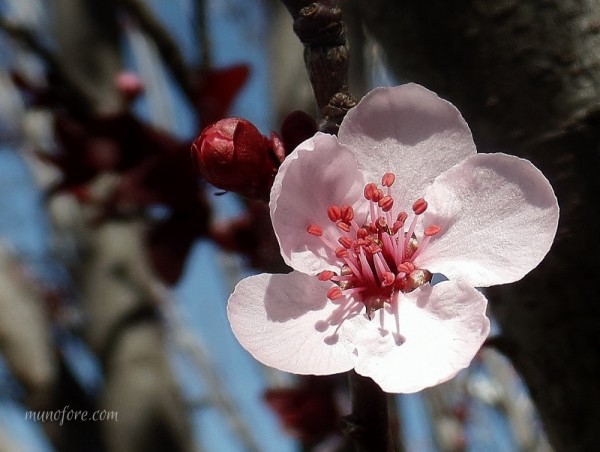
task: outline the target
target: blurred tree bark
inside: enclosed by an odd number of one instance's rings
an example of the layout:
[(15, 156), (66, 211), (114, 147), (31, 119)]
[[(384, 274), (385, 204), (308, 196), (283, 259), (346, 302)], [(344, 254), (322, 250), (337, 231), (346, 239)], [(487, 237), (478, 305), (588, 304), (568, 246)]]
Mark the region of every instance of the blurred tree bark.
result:
[(451, 2), (436, 0), (427, 2), (384, 0), (348, 0), (361, 11), (367, 29), (383, 46), (396, 77), (421, 83), (455, 104), (469, 122), (480, 152), (508, 152), (530, 159), (550, 179), (559, 200), (561, 215), (557, 239), (549, 255), (537, 269), (518, 283), (489, 289), (492, 310), (502, 327), (502, 338), (495, 342), (510, 358), (527, 383), (553, 446), (560, 451), (596, 451), (598, 441), (595, 426), (600, 425), (600, 391), (599, 387), (600, 313), (596, 284), (599, 278), (599, 214), (595, 204), (599, 191), (600, 100), (600, 0), (547, 0), (535, 2), (466, 0)]
[[(118, 413), (118, 419), (102, 422), (106, 450), (113, 452), (160, 451), (190, 451), (194, 449), (186, 406), (170, 365), (164, 326), (156, 309), (160, 301), (152, 289), (160, 284), (149, 266), (143, 244), (145, 224), (134, 216), (124, 219), (109, 219), (100, 226), (87, 228), (85, 236), (79, 237), (85, 250), (82, 263), (75, 277), (82, 295), (87, 324), (86, 338), (90, 346), (102, 359), (105, 380), (100, 402), (101, 408)], [(69, 77), (87, 97), (90, 111), (84, 112), (93, 117), (119, 113), (124, 106), (115, 84), (115, 77), (122, 66), (117, 1), (97, 2), (93, 0), (56, 0), (54, 7), (56, 29), (55, 33), (59, 52), (58, 61)], [(108, 194), (100, 191), (99, 196)]]

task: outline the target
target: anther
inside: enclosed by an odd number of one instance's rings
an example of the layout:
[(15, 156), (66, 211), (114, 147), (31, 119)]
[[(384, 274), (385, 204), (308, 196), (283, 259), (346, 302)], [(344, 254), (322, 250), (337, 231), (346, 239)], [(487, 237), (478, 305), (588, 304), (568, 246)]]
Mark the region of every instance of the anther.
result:
[(373, 194), (372, 198), (370, 199), (374, 202), (377, 202), (384, 197), (384, 194), (382, 190), (380, 189), (376, 189), (376, 190)]
[(390, 172), (386, 173), (385, 173), (382, 178), (382, 185), (387, 187), (391, 187), (395, 181), (395, 177), (396, 177), (394, 173), (388, 173)]
[(343, 247), (338, 247), (340, 248), (336, 248), (335, 253), (336, 257), (340, 258), (344, 258), (349, 257), (349, 253), (347, 249)]
[(377, 188), (376, 184), (372, 183), (368, 183), (370, 184), (365, 185), (364, 192), (364, 197), (368, 200), (373, 200), (373, 195), (377, 192)]
[(393, 223), (392, 229), (391, 231), (393, 235), (397, 233), (404, 225), (404, 223), (399, 221), (397, 221)]
[(388, 212), (392, 208), (394, 201), (392, 197), (388, 195), (386, 195), (378, 201), (379, 208), (380, 206), (384, 212)]
[(357, 236), (359, 239), (363, 239), (367, 237), (369, 234), (368, 230), (364, 228), (360, 228), (357, 232)]
[(321, 281), (327, 281), (331, 279), (336, 274), (332, 271), (328, 270), (325, 270), (318, 274), (318, 279)]
[(376, 222), (376, 226), (379, 231), (383, 231), (386, 230), (387, 226), (387, 223), (385, 218), (383, 217), (379, 217)]
[(342, 290), (338, 287), (333, 287), (328, 290), (327, 294), (327, 298), (331, 300), (335, 300), (341, 298), (343, 294), (342, 295)]
[(415, 201), (412, 207), (413, 211), (416, 215), (419, 215), (425, 212), (428, 206), (427, 202), (422, 198), (419, 198), (419, 199)]
[(329, 218), (332, 222), (335, 222), (341, 219), (341, 211), (340, 207), (335, 205), (330, 205), (327, 210), (327, 214)]
[(383, 286), (388, 286), (393, 284), (395, 280), (395, 276), (393, 273), (389, 272), (385, 272), (383, 275), (382, 287)]
[(398, 272), (410, 273), (414, 271), (415, 269), (415, 265), (410, 262), (405, 262), (397, 266)]
[(382, 251), (380, 247), (374, 243), (371, 244), (365, 247), (368, 252), (372, 254), (374, 254), (378, 253)]
[(397, 217), (397, 221), (402, 222), (403, 225), (409, 215), (407, 213), (403, 211), (404, 212), (400, 212)]
[(338, 241), (343, 247), (347, 249), (351, 248), (353, 241), (351, 238), (347, 237), (340, 237), (338, 240)]
[(345, 232), (349, 232), (351, 228), (349, 224), (341, 220), (339, 220), (336, 222), (336, 226), (341, 230)]
[(353, 220), (354, 216), (354, 212), (352, 206), (346, 205), (345, 205), (341, 207), (341, 218), (345, 223), (349, 223)]
[(427, 236), (433, 236), (437, 234), (441, 231), (441, 227), (437, 225), (431, 225), (424, 230), (424, 235)]
[(309, 234), (317, 236), (322, 236), (323, 232), (320, 226), (313, 224), (312, 224), (308, 226), (307, 231)]

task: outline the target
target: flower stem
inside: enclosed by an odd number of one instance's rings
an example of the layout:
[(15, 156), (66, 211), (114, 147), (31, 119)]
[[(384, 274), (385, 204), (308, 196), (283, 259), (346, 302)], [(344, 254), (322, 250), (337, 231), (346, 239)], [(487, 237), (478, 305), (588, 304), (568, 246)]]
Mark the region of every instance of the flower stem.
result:
[(358, 452), (393, 452), (393, 444), (388, 413), (387, 394), (370, 378), (361, 376), (352, 370), (349, 374), (349, 381), (352, 403), (352, 413), (344, 419), (344, 433), (353, 441)]

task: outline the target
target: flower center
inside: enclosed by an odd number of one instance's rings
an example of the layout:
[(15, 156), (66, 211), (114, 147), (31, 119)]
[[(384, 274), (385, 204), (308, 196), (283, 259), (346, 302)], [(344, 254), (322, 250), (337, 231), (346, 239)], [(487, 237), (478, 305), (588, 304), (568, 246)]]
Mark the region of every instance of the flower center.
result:
[(332, 205), (328, 207), (327, 213), (330, 220), (336, 225), (339, 235), (336, 243), (331, 243), (330, 239), (323, 236), (323, 230), (319, 225), (311, 224), (307, 229), (308, 233), (322, 238), (323, 242), (333, 251), (340, 262), (339, 272), (327, 270), (320, 273), (317, 278), (322, 281), (330, 281), (335, 284), (327, 291), (327, 297), (332, 301), (351, 296), (365, 306), (367, 315), (371, 319), (372, 313), (391, 301), (394, 294), (398, 292), (410, 292), (421, 286), (430, 282), (432, 275), (428, 270), (417, 267), (414, 263), (415, 258), (426, 248), (432, 236), (440, 233), (441, 229), (438, 225), (430, 225), (425, 228), (423, 238), (418, 240), (414, 232), (420, 217), (427, 210), (428, 204), (422, 197), (412, 204), (412, 215), (404, 211), (393, 214), (394, 200), (390, 193), (396, 177), (393, 173), (386, 173), (382, 178), (381, 188), (374, 183), (367, 184), (364, 188), (364, 197), (369, 203), (369, 210), (364, 224), (360, 225), (355, 222), (353, 207), (348, 205)]

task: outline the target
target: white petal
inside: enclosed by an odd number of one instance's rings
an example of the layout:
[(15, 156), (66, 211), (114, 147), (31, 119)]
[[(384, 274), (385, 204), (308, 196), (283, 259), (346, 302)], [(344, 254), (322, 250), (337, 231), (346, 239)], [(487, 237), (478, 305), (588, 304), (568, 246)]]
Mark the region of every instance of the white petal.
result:
[(367, 94), (354, 109), (349, 111), (342, 123), (339, 132), (339, 140), (354, 150), (360, 168), (364, 171), (367, 182), (379, 183), (384, 173), (393, 171), (397, 177), (394, 193), (397, 201), (406, 209), (417, 199), (423, 196), (424, 189), (441, 173), (476, 152), (469, 128), (457, 109), (450, 103), (440, 98), (434, 93), (416, 84), (407, 84), (396, 87), (376, 89)]
[(559, 208), (552, 188), (541, 172), (528, 161), (517, 157), (499, 154), (477, 154), (438, 177), (425, 195), (430, 207), (423, 217), (423, 225), (436, 224), (442, 227), (442, 232), (434, 238), (415, 262), (433, 272), (443, 274), (450, 279), (458, 277), (477, 287), (481, 287), (517, 281), (539, 264), (551, 247), (557, 230)]
[(241, 345), (258, 360), (269, 366), (292, 373), (321, 375), (338, 373), (349, 370), (353, 367), (356, 358), (351, 340), (353, 334), (353, 323), (348, 321), (342, 323), (334, 340), (331, 328), (325, 329), (323, 325), (336, 309), (336, 305), (326, 298), (327, 289), (333, 284), (319, 281), (316, 277), (296, 272), (284, 275), (262, 274), (244, 279), (236, 287), (228, 302), (228, 316), (233, 331)]
[(365, 320), (357, 338), (358, 360), (355, 369), (357, 373), (370, 377), (386, 392), (399, 393), (412, 393), (448, 380), (469, 365), (489, 333), (490, 324), (485, 312), (487, 301), (481, 293), (464, 283), (457, 281), (446, 281), (433, 286), (424, 286), (408, 294), (401, 294), (398, 306), (399, 331), (402, 341), (396, 341), (396, 329), (391, 307), (386, 308), (384, 335), (380, 330), (379, 317), (384, 310), (379, 310), (372, 321)]
[(339, 143), (336, 137), (318, 132), (314, 137), (302, 143), (283, 162), (276, 177), (271, 193), (270, 207), (273, 226), (279, 242), (282, 255), (286, 263), (297, 270), (309, 274), (315, 274), (327, 268), (339, 269), (339, 263), (332, 249), (324, 244), (323, 239), (309, 234), (306, 229), (312, 224), (320, 226), (324, 232), (323, 238), (336, 247), (340, 246), (337, 241), (342, 232), (328, 219), (327, 210), (330, 205), (353, 205), (361, 197), (364, 186), (362, 174), (358, 169), (355, 158), (351, 151)]

